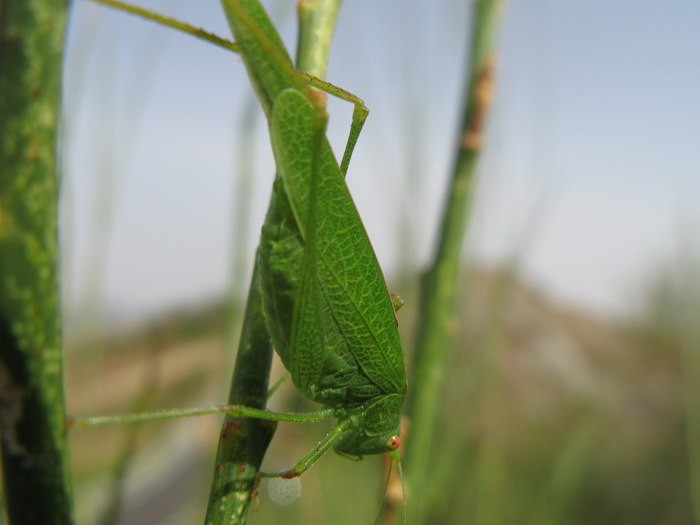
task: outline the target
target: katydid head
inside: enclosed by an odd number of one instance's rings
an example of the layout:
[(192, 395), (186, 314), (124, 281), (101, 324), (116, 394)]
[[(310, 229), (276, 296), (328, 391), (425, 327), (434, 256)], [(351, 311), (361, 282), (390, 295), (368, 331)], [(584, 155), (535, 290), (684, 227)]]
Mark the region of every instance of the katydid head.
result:
[(341, 455), (356, 456), (360, 457), (365, 455), (378, 454), (396, 451), (400, 443), (398, 428), (386, 434), (376, 435), (368, 435), (358, 431), (352, 430), (346, 433), (334, 446), (334, 450)]
[(361, 409), (357, 425), (345, 434), (334, 447), (335, 451), (341, 454), (356, 456), (396, 451), (400, 444), (400, 436), (401, 410), (403, 402), (403, 396), (398, 394), (391, 394), (374, 400)]

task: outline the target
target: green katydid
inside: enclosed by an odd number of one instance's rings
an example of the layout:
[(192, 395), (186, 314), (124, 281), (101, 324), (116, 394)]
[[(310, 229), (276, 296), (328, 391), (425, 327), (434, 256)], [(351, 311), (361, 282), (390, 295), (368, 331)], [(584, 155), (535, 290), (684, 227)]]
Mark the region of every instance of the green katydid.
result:
[[(307, 397), (336, 409), (339, 421), (334, 430), (342, 436), (334, 448), (339, 452), (358, 456), (395, 449), (398, 445), (400, 414), (406, 386), (403, 356), (392, 303), (377, 261), (343, 178), (359, 130), (350, 136), (341, 171), (325, 138), (326, 112), (316, 91), (309, 84), (307, 77), (297, 72), (276, 34), (260, 29), (270, 24), (261, 9), (242, 9), (243, 2), (226, 0), (224, 6), (252, 82), (268, 118), (274, 153), (279, 172), (273, 202), (263, 227), (259, 262), (262, 276), (264, 304), (272, 339), (297, 388)], [(284, 474), (289, 477), (309, 468), (305, 462)], [(255, 20), (248, 13), (259, 13)]]
[[(345, 91), (297, 70), (258, 0), (221, 0), (236, 41), (236, 45), (177, 22), (113, 0), (96, 0), (164, 23), (241, 53), (251, 81), (267, 118), (278, 174), (274, 184), (273, 199), (263, 226), (258, 262), (262, 277), (264, 306), (270, 336), (297, 389), (308, 398), (327, 407), (311, 414), (284, 414), (237, 406), (76, 420), (77, 426), (152, 418), (177, 417), (224, 411), (239, 416), (281, 421), (310, 422), (337, 417), (338, 421), (324, 440), (290, 470), (262, 475), (292, 478), (303, 473), (332, 446), (341, 454), (358, 457), (387, 451), (398, 459), (401, 410), (406, 390), (405, 367), (393, 302), (363, 225), (343, 179), (367, 111), (361, 100)], [(325, 97), (317, 88), (354, 103), (353, 124), (340, 168), (325, 137), (326, 120)]]

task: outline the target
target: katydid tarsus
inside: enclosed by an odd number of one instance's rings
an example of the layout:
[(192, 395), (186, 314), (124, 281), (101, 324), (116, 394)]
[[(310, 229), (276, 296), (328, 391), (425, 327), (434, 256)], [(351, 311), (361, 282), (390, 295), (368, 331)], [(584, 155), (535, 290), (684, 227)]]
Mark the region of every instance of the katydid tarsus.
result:
[[(258, 262), (263, 282), (263, 299), (269, 332), (275, 347), (297, 388), (304, 396), (326, 407), (309, 415), (276, 413), (240, 406), (157, 412), (156, 418), (178, 417), (226, 411), (237, 416), (282, 421), (309, 422), (332, 418), (339, 419), (324, 440), (292, 468), (283, 472), (261, 474), (289, 478), (301, 475), (332, 446), (340, 454), (356, 457), (386, 452), (398, 459), (401, 410), (406, 389), (404, 360), (392, 301), (375, 255), (343, 178), (367, 111), (359, 97), (297, 70), (258, 0), (221, 0), (235, 39), (234, 44), (169, 19), (111, 0), (94, 0), (144, 16), (239, 52), (268, 121), (272, 147), (278, 171), (273, 190), (273, 199), (263, 226)], [(319, 89), (354, 103), (353, 123), (340, 167), (337, 163), (325, 135), (327, 119), (325, 96)], [(78, 426), (152, 418), (154, 413), (75, 420)]]

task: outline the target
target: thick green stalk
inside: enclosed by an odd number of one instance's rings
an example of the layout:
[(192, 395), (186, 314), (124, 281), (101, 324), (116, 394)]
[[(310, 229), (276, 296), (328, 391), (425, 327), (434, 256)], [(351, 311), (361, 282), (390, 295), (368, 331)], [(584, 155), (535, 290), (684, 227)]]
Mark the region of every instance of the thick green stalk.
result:
[(6, 506), (11, 524), (65, 524), (74, 522), (64, 393), (57, 254), (58, 140), (62, 55), (68, 0), (1, 0), (0, 5), (0, 428), (2, 432), (2, 456)]
[[(251, 500), (257, 492), (258, 475), (263, 458), (275, 430), (276, 423), (267, 421), (227, 416), (222, 429), (206, 520), (207, 524), (231, 523), (244, 524)], [(229, 404), (240, 404), (263, 409), (266, 405), (272, 349), (262, 309), (262, 295), (256, 261), (250, 289), (229, 398)], [(300, 31), (297, 67), (321, 78), (325, 73), (330, 44), (340, 0), (319, 0), (300, 3)], [(321, 46), (326, 48), (315, 52), (314, 46)], [(222, 7), (227, 10), (226, 0), (222, 0)]]
[(299, 27), (296, 63), (299, 70), (306, 72), (320, 79), (325, 79), (333, 32), (342, 0), (300, 0), (298, 4)]
[(688, 484), (695, 523), (700, 525), (700, 332), (697, 321), (700, 314), (700, 282), (697, 278), (697, 259), (686, 254), (687, 262), (682, 265), (679, 282), (684, 284), (678, 287), (679, 303), (676, 315), (678, 322), (683, 383), (683, 404), (685, 419), (685, 432), (688, 463)]
[(445, 372), (445, 364), (450, 341), (449, 326), (453, 319), (460, 251), (465, 232), (475, 171), (483, 139), (484, 126), (493, 91), (494, 45), (503, 0), (479, 0), (474, 3), (472, 22), (471, 60), (466, 83), (466, 99), (461, 138), (454, 167), (452, 181), (443, 215), (439, 245), (432, 264), (423, 283), (415, 360), (410, 396), (411, 433), (407, 440), (406, 469), (410, 495), (409, 516), (412, 523), (419, 523), (423, 521), (429, 503), (421, 498), (420, 483), (430, 483), (431, 458), (435, 455), (434, 429)]
[[(258, 475), (263, 458), (275, 431), (276, 423), (264, 420), (226, 416), (221, 433), (206, 520), (206, 524), (245, 523), (251, 499), (257, 489)], [(261, 409), (265, 407), (273, 349), (268, 334), (263, 311), (261, 288), (257, 263), (252, 278), (228, 402)]]

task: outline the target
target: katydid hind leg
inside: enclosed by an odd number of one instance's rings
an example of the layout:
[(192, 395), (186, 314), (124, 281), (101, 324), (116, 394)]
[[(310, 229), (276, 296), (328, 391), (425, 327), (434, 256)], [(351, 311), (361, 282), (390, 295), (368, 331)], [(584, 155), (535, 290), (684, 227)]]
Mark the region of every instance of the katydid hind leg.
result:
[(342, 174), (346, 175), (354, 149), (369, 112), (363, 100), (352, 93), (330, 83), (309, 75), (303, 73), (303, 75), (313, 87), (353, 104), (354, 106), (350, 131), (340, 166)]
[(184, 33), (235, 53), (239, 53), (239, 49), (236, 43), (200, 28), (162, 14), (148, 10), (132, 4), (118, 0), (90, 0), (96, 3), (120, 10)]

